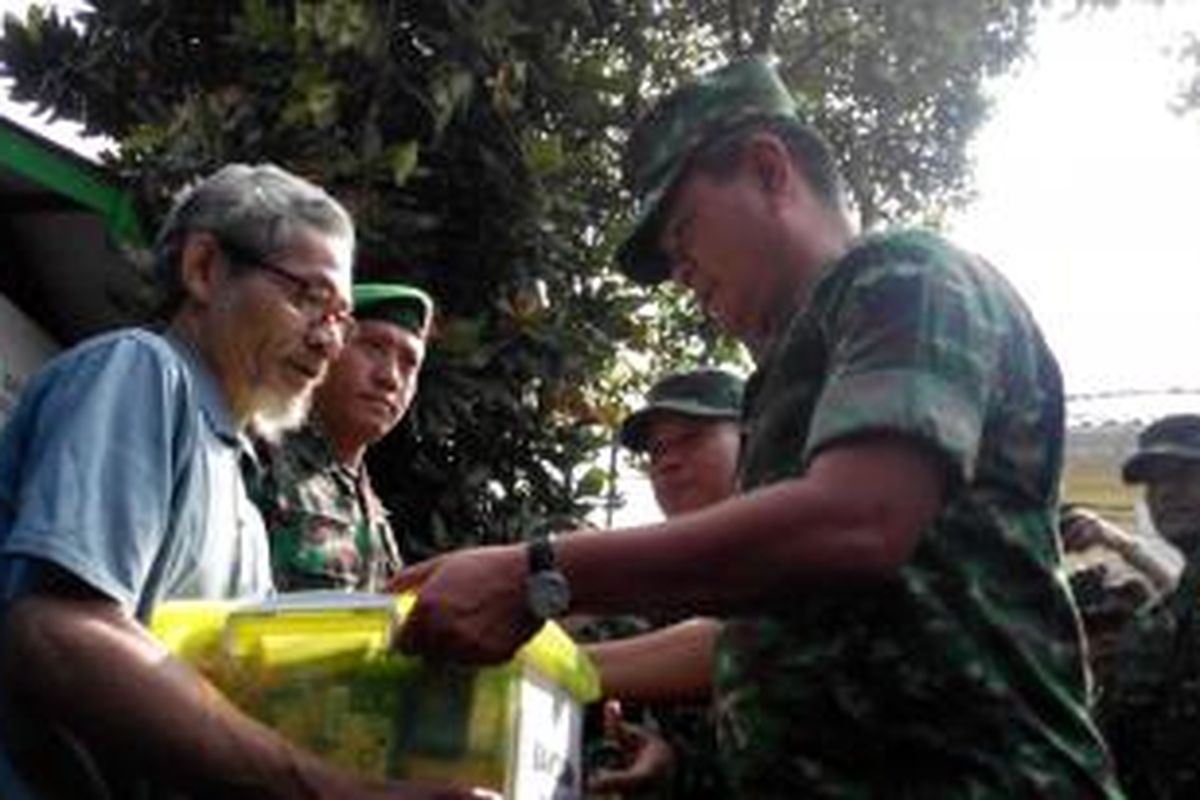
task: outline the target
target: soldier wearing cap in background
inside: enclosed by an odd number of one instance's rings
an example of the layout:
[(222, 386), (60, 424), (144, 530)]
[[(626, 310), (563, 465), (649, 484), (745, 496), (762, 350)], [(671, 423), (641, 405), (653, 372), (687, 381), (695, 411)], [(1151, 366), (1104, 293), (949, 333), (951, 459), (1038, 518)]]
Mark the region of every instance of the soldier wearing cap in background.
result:
[[(661, 629), (650, 636), (615, 639), (613, 635), (593, 635), (605, 626), (602, 618), (580, 637), (612, 640), (590, 645), (587, 651), (597, 665), (605, 694), (616, 699), (606, 706), (606, 727), (610, 740), (622, 748), (622, 764), (595, 771), (589, 785), (596, 792), (661, 790), (664, 796), (699, 800), (728, 797), (728, 789), (715, 757), (715, 733), (708, 707), (713, 642), (719, 630), (718, 620), (695, 618)], [(650, 387), (644, 406), (627, 417), (620, 428), (620, 442), (631, 451), (646, 456), (650, 482), (660, 509), (669, 518), (717, 504), (735, 494), (744, 380), (721, 369), (699, 369), (665, 377)], [(649, 725), (632, 725), (621, 719), (620, 701), (646, 703), (662, 737), (658, 738)]]
[[(1128, 484), (1147, 484), (1146, 502), (1156, 510), (1150, 512), (1171, 536), (1168, 540), (1158, 529), (1129, 533), (1088, 508), (1065, 503), (1061, 510), (1060, 521), (1068, 577), (1087, 633), (1089, 653), (1098, 693), (1110, 685), (1119, 659), (1118, 645), (1132, 619), (1164, 600), (1176, 589), (1185, 560), (1176, 544), (1188, 539), (1189, 518), (1193, 532), (1200, 516), (1200, 482), (1195, 474), (1187, 476), (1186, 442), (1174, 441), (1185, 431), (1189, 416), (1165, 418), (1147, 428), (1140, 437), (1138, 450), (1125, 462), (1122, 475)], [(1169, 509), (1180, 496), (1183, 500), (1182, 516)], [(1185, 522), (1180, 530), (1179, 517)]]
[(1088, 508), (1072, 504), (1063, 504), (1060, 515), (1060, 529), (1064, 551), (1064, 565), (1070, 588), (1080, 613), (1088, 643), (1088, 658), (1094, 681), (1093, 700), (1111, 680), (1118, 656), (1117, 646), (1126, 628), (1134, 618), (1162, 601), (1175, 587), (1181, 567), (1180, 559), (1170, 544), (1155, 534), (1145, 535), (1129, 533)]
[(657, 503), (667, 517), (703, 508), (733, 495), (736, 487), (736, 471), (740, 434), (740, 420), (745, 381), (719, 369), (703, 369), (666, 377), (655, 384), (648, 393), (645, 406), (625, 419), (620, 432), (621, 443), (633, 452), (647, 454), (651, 482)]
[(1126, 483), (1144, 486), (1145, 500), (1155, 530), (1182, 553), (1189, 561), (1193, 560), (1200, 545), (1200, 414), (1179, 414), (1161, 418), (1146, 428), (1139, 436), (1137, 450), (1123, 465), (1123, 477)]
[(1175, 589), (1148, 612), (1134, 619), (1123, 634), (1114, 652), (1112, 678), (1102, 685), (1098, 703), (1098, 717), (1112, 749), (1122, 782), (1131, 798), (1179, 798), (1200, 796), (1200, 615), (1197, 606), (1200, 601), (1200, 415), (1183, 414), (1164, 417), (1147, 427), (1139, 436), (1137, 450), (1124, 464), (1123, 477), (1127, 483), (1143, 485), (1147, 507), (1156, 531), (1181, 552), (1187, 561)]
[(1180, 414), (1163, 417), (1149, 425), (1139, 434), (1137, 448), (1122, 465), (1122, 477), (1126, 484), (1144, 486), (1142, 500), (1153, 529), (1146, 535), (1128, 533), (1079, 507), (1066, 507), (1063, 514), (1064, 538), (1068, 549), (1080, 549), (1092, 544), (1101, 544), (1117, 552), (1152, 580), (1155, 598), (1176, 589), (1184, 561), (1192, 557), (1200, 543), (1200, 415)]
[(1105, 749), (1086, 711), (1086, 669), (1079, 621), (1061, 573), (1056, 510), (1062, 457), (1063, 398), (1058, 367), (1022, 301), (994, 268), (930, 234), (913, 231), (854, 238), (834, 158), (768, 63), (743, 60), (699, 79), (661, 100), (631, 136), (627, 167), (641, 213), (618, 258), (626, 273), (647, 282), (671, 278), (693, 290), (707, 314), (753, 349), (759, 367), (747, 390), (739, 495), (716, 505), (643, 528), (564, 536), (554, 542), (461, 551), (403, 572), (398, 586), (421, 584), (420, 596), (399, 640), (408, 649), (478, 660), (502, 659), (549, 614), (690, 611), (724, 618), (712, 673), (723, 767), (738, 797), (1119, 798)]
[(251, 477), (252, 496), (262, 512), (270, 536), (272, 568), (278, 590), (334, 589), (382, 591), (401, 563), (400, 551), (385, 508), (373, 489), (364, 460), (365, 450), (388, 434), (405, 415), (415, 395), (433, 311), (433, 300), (420, 289), (400, 284), (366, 283), (353, 286), (355, 325), (343, 350), (315, 392), (312, 413), (307, 424), (278, 443), (259, 442), (261, 472)]

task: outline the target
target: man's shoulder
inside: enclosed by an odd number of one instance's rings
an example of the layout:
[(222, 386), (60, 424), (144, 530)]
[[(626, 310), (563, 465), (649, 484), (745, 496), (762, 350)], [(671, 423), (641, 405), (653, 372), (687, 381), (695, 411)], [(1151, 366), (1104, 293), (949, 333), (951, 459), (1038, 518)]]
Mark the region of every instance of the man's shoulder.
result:
[(900, 274), (909, 275), (950, 275), (956, 273), (971, 273), (975, 279), (991, 280), (995, 275), (982, 258), (958, 246), (934, 232), (916, 228), (895, 230), (867, 235), (855, 241), (829, 272), (827, 283), (851, 283), (877, 276)]
[(922, 263), (955, 262), (968, 258), (968, 253), (935, 232), (917, 228), (902, 228), (865, 235), (856, 240), (841, 259), (844, 265), (887, 265), (899, 263)]
[[(827, 271), (814, 290), (814, 305), (819, 315), (832, 313), (857, 299), (874, 298), (891, 306), (914, 303), (927, 311), (941, 307), (954, 310), (954, 317), (967, 313), (1022, 328), (1028, 328), (1032, 320), (1022, 299), (1004, 276), (982, 256), (960, 247), (934, 232), (918, 229), (903, 229), (866, 236), (855, 242), (848, 252)], [(930, 298), (944, 298), (945, 303), (930, 303)]]
[(98, 364), (113, 361), (126, 361), (133, 362), (145, 360), (160, 365), (164, 370), (183, 366), (183, 359), (177, 348), (161, 335), (141, 328), (123, 328), (94, 336), (80, 342), (56, 357), (47, 366), (47, 371), (71, 372), (84, 364)]
[(186, 382), (188, 371), (182, 355), (163, 337), (149, 331), (130, 328), (105, 333), (84, 340), (51, 359), (32, 378), (22, 393), (22, 404), (36, 406), (49, 396), (83, 397), (143, 395), (148, 381), (154, 381), (165, 387), (176, 387)]

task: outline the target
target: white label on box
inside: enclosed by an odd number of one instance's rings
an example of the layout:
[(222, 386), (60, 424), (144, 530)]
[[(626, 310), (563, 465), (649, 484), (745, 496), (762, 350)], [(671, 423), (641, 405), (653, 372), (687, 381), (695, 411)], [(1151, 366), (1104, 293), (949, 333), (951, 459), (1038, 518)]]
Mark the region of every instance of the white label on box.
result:
[(528, 669), (520, 683), (515, 757), (517, 761), (509, 771), (512, 781), (509, 792), (509, 800), (577, 800), (582, 797), (581, 732), (582, 724), (582, 711), (578, 702), (564, 689), (558, 687), (535, 672)]

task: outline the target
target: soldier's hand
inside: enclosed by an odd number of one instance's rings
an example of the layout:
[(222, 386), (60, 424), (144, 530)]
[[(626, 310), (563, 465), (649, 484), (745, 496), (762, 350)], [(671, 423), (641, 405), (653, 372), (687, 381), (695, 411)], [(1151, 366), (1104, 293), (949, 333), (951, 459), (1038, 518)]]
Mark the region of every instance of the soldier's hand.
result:
[(1075, 508), (1065, 513), (1062, 519), (1060, 528), (1064, 549), (1068, 552), (1079, 552), (1098, 545), (1124, 555), (1137, 545), (1132, 534), (1125, 531), (1092, 512), (1083, 509)]
[(617, 744), (624, 757), (624, 764), (619, 768), (605, 768), (597, 770), (588, 780), (588, 791), (594, 793), (605, 793), (634, 794), (652, 791), (665, 785), (672, 777), (675, 767), (674, 751), (666, 740), (643, 727), (626, 721), (621, 714), (620, 703), (610, 700), (605, 702), (604, 715), (606, 737)]
[(527, 562), (523, 548), (517, 544), (458, 551), (401, 571), (391, 585), (394, 591), (417, 589), (416, 600), (398, 635), (397, 645), (404, 652), (436, 659), (446, 659), (478, 664), (491, 664), (506, 660), (541, 627), (541, 623), (529, 610), (526, 600)]

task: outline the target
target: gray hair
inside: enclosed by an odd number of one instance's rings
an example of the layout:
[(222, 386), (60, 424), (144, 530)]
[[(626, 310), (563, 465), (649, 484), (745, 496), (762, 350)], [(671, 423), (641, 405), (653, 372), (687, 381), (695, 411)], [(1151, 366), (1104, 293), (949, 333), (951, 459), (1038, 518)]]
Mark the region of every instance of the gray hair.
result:
[[(165, 318), (177, 311), (187, 297), (181, 274), (181, 256), (188, 233), (206, 231), (232, 251), (263, 258), (285, 247), (301, 229), (309, 229), (326, 236), (347, 241), (352, 251), (355, 237), (353, 222), (345, 208), (320, 187), (271, 164), (254, 165), (230, 164), (179, 193), (157, 236), (154, 247), (154, 272), (161, 291), (160, 315)], [(231, 258), (230, 269), (249, 269), (251, 265), (238, 263)]]

